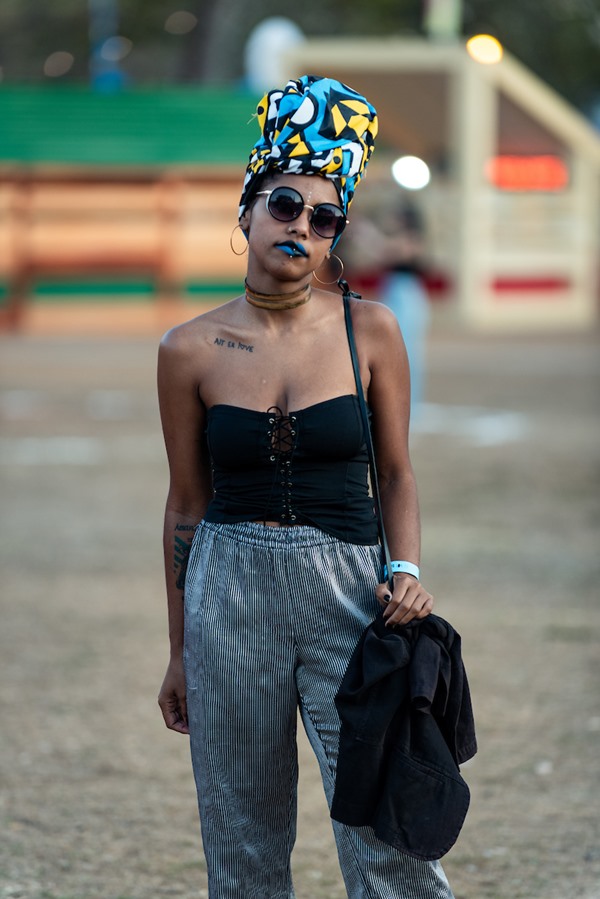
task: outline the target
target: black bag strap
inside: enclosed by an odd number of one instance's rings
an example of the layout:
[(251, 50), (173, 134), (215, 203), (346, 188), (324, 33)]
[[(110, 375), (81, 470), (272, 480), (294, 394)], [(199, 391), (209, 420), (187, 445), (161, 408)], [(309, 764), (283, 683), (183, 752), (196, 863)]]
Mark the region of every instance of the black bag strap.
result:
[(344, 315), (347, 334), (364, 432), (368, 450), (372, 490), (375, 501), (383, 560), (388, 574), (388, 578), (391, 582), (391, 558), (383, 521), (380, 492), (370, 422), (361, 377), (350, 307), (350, 297), (359, 298), (361, 297), (351, 291), (347, 282), (340, 278), (338, 284), (343, 292)]

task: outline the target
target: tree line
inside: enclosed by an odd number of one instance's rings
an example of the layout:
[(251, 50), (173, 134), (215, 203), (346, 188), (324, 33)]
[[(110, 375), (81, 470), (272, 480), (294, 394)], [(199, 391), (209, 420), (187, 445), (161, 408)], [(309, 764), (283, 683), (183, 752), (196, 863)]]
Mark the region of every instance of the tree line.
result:
[[(2, 0), (0, 7), (0, 84), (86, 83), (89, 79), (90, 57), (90, 10), (93, 4), (111, 6), (118, 23), (118, 34), (126, 39), (115, 52), (125, 83), (133, 85), (198, 84), (206, 86), (225, 86), (239, 83), (244, 75), (243, 48), (253, 28), (266, 17), (281, 15), (281, 3), (269, 0), (146, 0)], [(461, 32), (465, 37), (480, 32), (492, 33), (514, 55), (589, 117), (600, 107), (600, 5), (598, 0), (462, 0)], [(333, 0), (304, 0), (294, 8), (291, 18), (307, 37), (424, 35), (424, 0)], [(59, 51), (68, 63), (48, 75), (47, 59)]]

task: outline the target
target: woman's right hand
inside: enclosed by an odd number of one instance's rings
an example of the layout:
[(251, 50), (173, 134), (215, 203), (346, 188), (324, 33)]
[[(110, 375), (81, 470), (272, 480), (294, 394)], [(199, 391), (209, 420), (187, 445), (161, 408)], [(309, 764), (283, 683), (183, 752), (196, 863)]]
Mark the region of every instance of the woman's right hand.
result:
[(158, 702), (167, 728), (183, 734), (189, 734), (187, 711), (185, 677), (182, 660), (171, 660), (168, 667), (159, 693)]

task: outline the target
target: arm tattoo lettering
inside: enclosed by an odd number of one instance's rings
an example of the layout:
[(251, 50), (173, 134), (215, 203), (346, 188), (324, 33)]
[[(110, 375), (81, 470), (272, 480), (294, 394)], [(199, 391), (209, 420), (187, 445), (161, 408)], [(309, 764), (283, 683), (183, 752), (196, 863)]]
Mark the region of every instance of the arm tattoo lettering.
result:
[(222, 338), (216, 337), (213, 342), (215, 345), (227, 348), (232, 349), (244, 350), (251, 353), (254, 352), (254, 345), (246, 344), (240, 341), (228, 340)]
[(174, 559), (173, 570), (175, 575), (177, 588), (183, 590), (185, 585), (185, 581), (189, 557), (195, 526), (179, 524), (175, 526), (175, 532), (193, 532), (192, 535), (184, 539), (175, 533), (174, 538)]

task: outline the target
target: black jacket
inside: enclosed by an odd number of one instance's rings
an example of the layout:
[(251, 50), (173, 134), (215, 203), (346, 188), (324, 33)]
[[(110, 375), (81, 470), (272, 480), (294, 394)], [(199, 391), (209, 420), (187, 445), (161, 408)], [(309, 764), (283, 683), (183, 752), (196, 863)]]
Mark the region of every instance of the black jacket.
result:
[(477, 749), (469, 688), (461, 654), (460, 636), (447, 622), (435, 615), (396, 629), (387, 628), (381, 614), (364, 631), (350, 661), (335, 702), (342, 722), (335, 792), (331, 812), (332, 819), (351, 826), (371, 826), (380, 839), (413, 857), (429, 860), (441, 858), (456, 841), (468, 809), (471, 794), (457, 767), (474, 755)]

